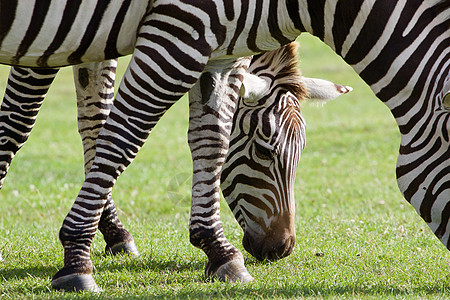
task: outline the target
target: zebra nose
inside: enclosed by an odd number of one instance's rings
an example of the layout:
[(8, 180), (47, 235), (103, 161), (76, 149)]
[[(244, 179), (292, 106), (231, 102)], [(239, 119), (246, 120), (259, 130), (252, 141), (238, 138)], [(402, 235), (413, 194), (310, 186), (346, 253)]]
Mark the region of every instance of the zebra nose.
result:
[(286, 233), (278, 235), (274, 234), (269, 236), (254, 236), (246, 232), (244, 235), (242, 243), (243, 243), (244, 249), (256, 258), (261, 261), (266, 259), (272, 261), (274, 261), (285, 257), (291, 254), (293, 250), (295, 243), (295, 234)]

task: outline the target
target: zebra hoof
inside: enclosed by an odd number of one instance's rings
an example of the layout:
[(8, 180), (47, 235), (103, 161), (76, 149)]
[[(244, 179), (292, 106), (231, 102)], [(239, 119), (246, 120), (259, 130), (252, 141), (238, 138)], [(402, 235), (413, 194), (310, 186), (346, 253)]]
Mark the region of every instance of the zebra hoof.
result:
[(93, 278), (92, 274), (69, 274), (71, 275), (66, 275), (52, 280), (51, 285), (53, 289), (57, 290), (61, 290), (73, 292), (79, 292), (83, 291), (94, 292), (101, 292), (102, 290), (98, 287)]
[(221, 281), (234, 283), (235, 282), (250, 282), (254, 280), (252, 276), (248, 272), (245, 267), (243, 259), (237, 259), (230, 261), (219, 267), (215, 273), (210, 275), (209, 277), (216, 278)]
[(121, 254), (128, 254), (132, 256), (138, 257), (140, 255), (134, 242), (135, 241), (130, 241), (132, 242), (125, 242), (117, 243), (111, 247), (107, 246), (105, 250), (106, 253), (114, 255)]

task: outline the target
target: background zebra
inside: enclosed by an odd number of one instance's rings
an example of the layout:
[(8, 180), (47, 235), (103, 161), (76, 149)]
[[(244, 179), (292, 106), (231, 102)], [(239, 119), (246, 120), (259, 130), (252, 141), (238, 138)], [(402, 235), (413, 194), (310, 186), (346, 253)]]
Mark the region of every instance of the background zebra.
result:
[[(243, 76), (244, 84), (240, 90), (239, 107), (234, 117), (233, 134), (242, 137), (242, 128), (236, 126), (240, 121), (249, 117), (261, 126), (261, 130), (271, 133), (268, 141), (263, 141), (255, 131), (244, 131), (245, 141), (239, 141), (241, 146), (246, 144), (251, 147), (257, 144), (260, 154), (256, 157), (251, 155), (247, 161), (249, 168), (255, 168), (262, 161), (274, 165), (270, 161), (283, 161), (281, 167), (274, 168), (278, 174), (286, 174), (274, 180), (265, 171), (254, 175), (245, 170), (235, 170), (232, 175), (226, 170), (237, 166), (224, 167), (224, 171), (228, 173), (227, 178), (231, 181), (226, 188), (238, 194), (243, 192), (242, 187), (238, 185), (240, 176), (249, 174), (255, 182), (258, 177), (264, 185), (254, 186), (255, 190), (268, 188), (280, 190), (280, 195), (273, 195), (272, 201), (274, 206), (283, 199), (292, 209), (273, 221), (265, 229), (269, 236), (256, 236), (261, 242), (275, 240), (272, 235), (277, 229), (284, 230), (286, 220), (292, 223), (288, 226), (290, 243), (281, 242), (277, 253), (261, 254), (250, 248), (248, 251), (260, 259), (266, 258), (277, 259), (290, 254), (295, 241), (295, 234), (293, 230), (294, 208), (293, 187), (291, 183), (294, 179), (299, 156), (305, 141), (305, 125), (300, 113), (298, 96), (324, 100), (333, 99), (351, 90), (351, 88), (335, 84), (324, 80), (302, 77), (297, 68), (297, 44), (293, 43), (284, 48), (255, 57), (250, 68)], [(85, 170), (88, 171), (95, 151), (95, 138), (108, 113), (112, 98), (116, 61), (112, 60), (100, 63), (85, 64), (74, 66), (74, 73), (77, 95), (79, 132), (82, 137), (85, 161)], [(34, 69), (20, 68), (12, 68), (3, 103), (1, 128), (3, 132), (2, 139), (9, 139), (8, 147), (1, 148), (7, 154), (8, 162), (4, 161), (5, 174), (14, 155), (27, 139), (49, 86), (40, 84)], [(131, 236), (123, 227), (118, 219), (112, 199), (110, 197), (101, 217), (99, 227), (107, 244), (106, 251), (114, 254), (124, 251), (139, 255)], [(5, 129), (14, 127), (16, 135), (21, 128), (15, 121), (19, 117), (28, 120), (28, 127), (21, 133), (22, 143), (14, 143), (13, 132)], [(284, 128), (279, 124), (272, 124), (272, 118), (285, 125), (289, 119), (297, 124)], [(252, 218), (271, 219), (266, 217), (268, 212), (253, 212)], [(251, 228), (255, 222), (246, 222), (240, 217), (240, 224), (245, 229)], [(288, 138), (286, 132), (297, 131), (298, 140)], [(282, 147), (283, 153), (275, 153), (274, 149), (279, 147), (283, 142), (288, 143)], [(266, 156), (261, 160), (260, 155), (271, 151), (274, 155)], [(246, 181), (244, 191), (251, 187), (252, 181)], [(235, 148), (232, 156), (240, 156), (241, 152)], [(254, 70), (258, 70), (260, 77), (250, 74)], [(271, 213), (276, 217), (279, 213), (272, 207)], [(32, 106), (34, 110), (28, 111), (22, 107)], [(293, 112), (293, 118), (285, 113), (289, 110)], [(290, 157), (291, 148), (297, 155)], [(240, 207), (244, 208), (248, 205), (241, 203)], [(237, 140), (233, 139), (230, 144), (235, 144)], [(18, 72), (23, 76), (17, 76), (14, 72)], [(55, 69), (51, 76), (57, 75)], [(31, 94), (30, 87), (36, 92)], [(242, 213), (235, 211), (236, 216)], [(289, 181), (287, 185), (282, 181)]]
[[(0, 189), (2, 186), (11, 162), (17, 152), (27, 140), (36, 120), (37, 115), (44, 100), (46, 94), (59, 69), (26, 68), (12, 67), (10, 73), (0, 110), (0, 130), (1, 134), (0, 161)], [(84, 151), (85, 173), (89, 170), (95, 155), (95, 141), (98, 134), (109, 113), (114, 97), (114, 83), (117, 61), (112, 59), (104, 62), (78, 65), (73, 67), (74, 78), (77, 96), (78, 118), (78, 130), (81, 136)], [(102, 214), (99, 227), (106, 241), (106, 251), (114, 254), (123, 251), (139, 255), (132, 237), (118, 219), (113, 199), (109, 197)]]

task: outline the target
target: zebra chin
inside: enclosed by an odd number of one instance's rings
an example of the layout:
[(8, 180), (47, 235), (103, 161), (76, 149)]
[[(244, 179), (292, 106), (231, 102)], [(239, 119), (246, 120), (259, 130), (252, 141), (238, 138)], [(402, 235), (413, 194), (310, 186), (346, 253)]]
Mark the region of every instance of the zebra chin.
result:
[(294, 214), (286, 213), (276, 217), (270, 224), (269, 227), (264, 226), (264, 229), (258, 224), (253, 223), (252, 226), (248, 226), (248, 221), (244, 229), (244, 236), (242, 242), (244, 249), (257, 259), (261, 261), (267, 260), (274, 261), (289, 256), (294, 249), (296, 238), (294, 222)]

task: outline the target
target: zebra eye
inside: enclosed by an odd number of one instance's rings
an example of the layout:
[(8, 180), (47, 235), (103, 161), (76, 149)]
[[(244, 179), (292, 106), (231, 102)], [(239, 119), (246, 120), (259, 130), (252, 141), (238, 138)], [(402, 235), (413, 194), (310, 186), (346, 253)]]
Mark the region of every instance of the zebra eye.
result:
[(255, 150), (255, 154), (261, 159), (268, 160), (272, 160), (274, 155), (273, 147), (272, 147), (268, 144), (265, 143), (263, 144), (257, 141), (254, 142)]

